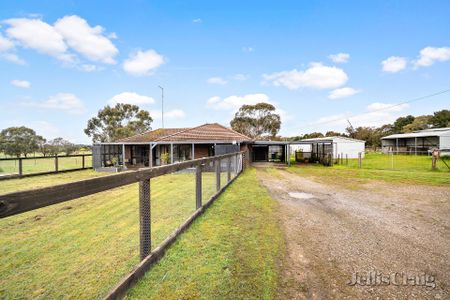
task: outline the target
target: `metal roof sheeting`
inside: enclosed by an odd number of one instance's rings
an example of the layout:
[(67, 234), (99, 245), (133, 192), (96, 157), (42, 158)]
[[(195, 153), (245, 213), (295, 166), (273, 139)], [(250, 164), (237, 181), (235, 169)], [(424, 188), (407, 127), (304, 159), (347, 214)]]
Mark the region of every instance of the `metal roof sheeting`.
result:
[(406, 138), (425, 137), (429, 137), (450, 136), (450, 127), (445, 127), (447, 128), (440, 128), (428, 129), (409, 133), (399, 134), (395, 134), (384, 137), (381, 139), (387, 139)]
[(347, 137), (337, 136), (333, 136), (329, 137), (323, 137), (317, 138), (303, 139), (300, 141), (309, 142), (335, 142), (338, 140), (340, 140), (342, 142), (357, 143), (355, 142), (365, 143), (365, 141), (364, 140), (360, 140)]

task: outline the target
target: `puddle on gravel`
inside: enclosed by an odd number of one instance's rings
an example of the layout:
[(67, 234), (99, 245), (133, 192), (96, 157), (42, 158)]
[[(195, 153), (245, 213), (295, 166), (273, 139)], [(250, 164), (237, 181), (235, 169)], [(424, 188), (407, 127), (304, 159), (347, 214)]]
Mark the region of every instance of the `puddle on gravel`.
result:
[(301, 199), (309, 199), (314, 198), (314, 195), (309, 193), (299, 192), (288, 192), (289, 196), (294, 198)]

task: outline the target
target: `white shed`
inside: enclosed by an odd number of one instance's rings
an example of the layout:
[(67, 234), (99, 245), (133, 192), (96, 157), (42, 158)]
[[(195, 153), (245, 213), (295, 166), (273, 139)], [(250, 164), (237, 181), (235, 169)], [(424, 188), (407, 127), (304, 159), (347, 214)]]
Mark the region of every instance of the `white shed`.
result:
[(341, 154), (350, 158), (358, 158), (359, 152), (364, 158), (365, 145), (365, 141), (361, 140), (354, 139), (346, 137), (336, 136), (331, 137), (327, 137), (306, 139), (301, 140), (301, 142), (311, 142), (312, 152), (319, 154), (328, 153), (332, 153), (333, 158), (337, 158)]

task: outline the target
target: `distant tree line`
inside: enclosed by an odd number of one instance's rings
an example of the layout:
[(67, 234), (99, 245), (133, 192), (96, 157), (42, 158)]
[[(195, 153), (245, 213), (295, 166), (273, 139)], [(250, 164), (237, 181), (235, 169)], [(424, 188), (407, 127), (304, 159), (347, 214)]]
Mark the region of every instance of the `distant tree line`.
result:
[(435, 112), (431, 115), (421, 115), (416, 117), (409, 115), (397, 118), (392, 124), (386, 124), (379, 127), (367, 127), (363, 126), (357, 127), (348, 126), (343, 134), (342, 133), (331, 131), (326, 132), (325, 135), (320, 132), (314, 132), (289, 138), (289, 139), (294, 141), (309, 138), (337, 136), (342, 136), (349, 137), (366, 141), (366, 147), (381, 147), (381, 138), (388, 135), (401, 133), (405, 133), (432, 128), (437, 128), (450, 127), (450, 110), (441, 110)]
[(83, 146), (72, 143), (60, 137), (54, 139), (48, 140), (41, 136), (36, 134), (36, 133), (33, 129), (22, 126), (20, 127), (11, 127), (4, 129), (0, 132), (0, 152), (4, 153), (5, 155), (19, 157), (27, 157), (30, 153), (40, 152), (44, 156), (52, 156), (60, 154), (70, 155), (80, 150)]

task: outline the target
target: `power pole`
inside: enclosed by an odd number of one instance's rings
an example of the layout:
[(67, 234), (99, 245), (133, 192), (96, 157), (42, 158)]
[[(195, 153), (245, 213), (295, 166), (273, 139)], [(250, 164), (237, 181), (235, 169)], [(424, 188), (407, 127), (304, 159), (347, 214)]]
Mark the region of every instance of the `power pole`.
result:
[(161, 113), (162, 115), (161, 114), (162, 120), (162, 127), (164, 130), (164, 88), (158, 85), (158, 86), (161, 90), (162, 95), (161, 93), (162, 107)]

